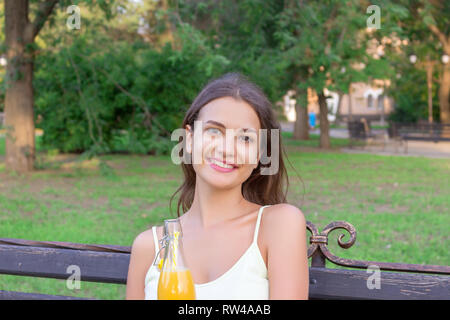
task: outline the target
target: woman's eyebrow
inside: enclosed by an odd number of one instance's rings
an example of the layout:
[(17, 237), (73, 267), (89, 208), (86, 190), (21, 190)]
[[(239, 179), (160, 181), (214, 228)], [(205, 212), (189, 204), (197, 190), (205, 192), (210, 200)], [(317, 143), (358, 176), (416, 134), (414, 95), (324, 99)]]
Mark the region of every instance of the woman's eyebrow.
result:
[[(210, 123), (222, 128), (226, 129), (225, 125), (219, 122), (213, 120), (209, 120), (204, 124), (206, 124)], [(241, 129), (245, 132), (248, 131), (256, 132), (256, 130), (252, 128), (245, 128)]]
[(225, 129), (227, 128), (221, 123), (213, 120), (209, 120), (204, 124), (206, 124), (210, 123), (215, 125), (219, 127), (221, 127)]

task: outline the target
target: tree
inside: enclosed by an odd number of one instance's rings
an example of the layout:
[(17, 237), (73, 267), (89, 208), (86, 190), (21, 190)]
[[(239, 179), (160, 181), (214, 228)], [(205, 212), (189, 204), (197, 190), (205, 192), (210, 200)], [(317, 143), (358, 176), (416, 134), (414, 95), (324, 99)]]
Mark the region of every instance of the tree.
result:
[[(415, 63), (417, 67), (425, 69), (431, 76), (436, 69), (439, 74), (439, 89), (438, 93), (439, 101), (439, 109), (440, 121), (443, 123), (450, 123), (450, 63), (445, 64), (441, 62), (441, 56), (445, 54), (450, 56), (450, 2), (445, 0), (404, 0), (398, 1), (393, 4), (389, 1), (383, 1), (383, 7), (386, 7), (385, 13), (389, 26), (380, 30), (381, 33), (395, 33), (397, 37), (407, 40), (398, 53), (399, 56), (405, 56), (415, 54), (419, 63)], [(432, 92), (432, 83), (428, 82), (428, 91)]]
[(34, 166), (35, 147), (32, 76), (33, 72), (33, 61), (32, 46), (37, 35), (58, 1), (43, 2), (39, 7), (34, 21), (29, 22), (29, 4), (27, 0), (5, 0), (5, 26), (7, 57), (7, 85), (5, 101), (5, 127), (7, 131), (6, 140), (6, 168), (23, 172), (33, 170)]
[(200, 88), (212, 76), (218, 74), (227, 61), (223, 57), (213, 54), (197, 31), (188, 25), (183, 25), (174, 35), (181, 50), (173, 49), (168, 42), (161, 50), (138, 39), (132, 43), (122, 40), (116, 40), (117, 34), (106, 34), (99, 28), (85, 28), (75, 37), (71, 35), (61, 36), (56, 44), (49, 40), (47, 49), (43, 49), (36, 59), (36, 69), (34, 85), (36, 89), (36, 110), (43, 119), (39, 126), (45, 131), (40, 143), (45, 147), (59, 150), (63, 152), (76, 152), (88, 156), (113, 152), (124, 152), (146, 154), (157, 154), (170, 153), (171, 143), (171, 133), (182, 120), (183, 111), (188, 108)]
[(284, 77), (285, 65), (278, 51), (279, 44), (274, 35), (278, 15), (283, 9), (283, 0), (230, 0), (226, 1), (208, 0), (188, 0), (186, 1), (175, 1), (172, 10), (175, 21), (179, 20), (190, 24), (204, 34), (208, 40), (207, 45), (211, 47), (213, 51), (227, 58), (230, 62), (225, 71), (238, 71), (246, 75), (263, 89), (271, 101), (279, 101), (287, 90), (281, 83)]
[[(423, 10), (418, 12), (423, 18), (424, 23), (429, 29), (435, 38), (442, 46), (443, 53), (450, 57), (450, 2), (445, 0), (435, 0), (431, 1), (422, 1), (423, 6)], [(440, 80), (439, 96), (440, 116), (441, 123), (450, 123), (450, 63), (443, 64)]]
[[(41, 30), (56, 8), (58, 3), (63, 10), (69, 5), (80, 3), (80, 1), (68, 1), (48, 0), (39, 2), (24, 0), (5, 0), (4, 10), (5, 14), (5, 39), (7, 62), (5, 108), (6, 148), (6, 169), (21, 172), (26, 172), (34, 170), (35, 152), (34, 96), (33, 87), (33, 67), (35, 52), (35, 40)], [(98, 1), (86, 1), (90, 6), (95, 4), (107, 11), (112, 1), (103, 0)]]
[[(363, 31), (366, 25), (366, 16), (362, 14), (365, 10), (364, 6), (357, 1), (340, 1), (336, 0), (320, 1), (296, 1), (292, 0), (287, 2), (283, 11), (279, 16), (276, 34), (281, 43), (281, 47), (285, 60), (289, 65), (288, 78), (292, 80), (290, 86), (296, 88), (298, 94), (305, 96), (308, 88), (315, 90), (318, 96), (320, 112), (320, 148), (330, 148), (327, 97), (323, 89), (328, 88), (346, 91), (352, 78), (342, 76), (341, 71), (343, 67), (352, 65), (352, 63), (364, 61), (366, 54), (366, 43)], [(297, 118), (299, 128), (304, 128), (306, 124), (306, 111), (302, 110), (301, 116)], [(302, 98), (304, 105), (306, 99)]]

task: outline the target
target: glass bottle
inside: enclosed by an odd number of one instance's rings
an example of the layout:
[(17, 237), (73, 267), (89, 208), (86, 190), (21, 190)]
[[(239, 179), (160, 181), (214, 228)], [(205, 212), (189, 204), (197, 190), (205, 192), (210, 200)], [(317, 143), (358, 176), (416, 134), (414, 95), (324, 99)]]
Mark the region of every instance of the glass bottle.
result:
[(195, 300), (195, 288), (192, 276), (190, 271), (187, 267), (183, 256), (182, 231), (179, 218), (177, 219), (164, 220), (164, 235), (163, 240), (164, 256), (162, 263), (157, 292), (158, 300)]

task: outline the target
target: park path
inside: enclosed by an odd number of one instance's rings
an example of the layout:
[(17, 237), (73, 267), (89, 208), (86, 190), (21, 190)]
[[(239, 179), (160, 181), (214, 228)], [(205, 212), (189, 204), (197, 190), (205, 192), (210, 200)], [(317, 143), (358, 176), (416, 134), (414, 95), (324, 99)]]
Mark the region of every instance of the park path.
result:
[[(342, 152), (351, 153), (367, 153), (383, 155), (406, 156), (422, 156), (434, 158), (446, 158), (450, 159), (450, 142), (439, 142), (437, 143), (425, 141), (408, 141), (407, 144), (408, 151), (406, 154), (404, 146), (395, 145), (394, 141), (388, 140), (387, 144), (384, 151), (382, 146), (367, 146), (364, 148), (352, 148), (352, 149), (345, 147), (340, 149)], [(349, 138), (348, 130), (344, 128), (330, 128), (330, 136), (334, 138)], [(282, 131), (293, 132), (293, 122), (280, 122)], [(320, 128), (310, 130), (310, 134), (320, 134)], [(384, 133), (387, 131), (383, 129), (371, 129), (375, 133)]]

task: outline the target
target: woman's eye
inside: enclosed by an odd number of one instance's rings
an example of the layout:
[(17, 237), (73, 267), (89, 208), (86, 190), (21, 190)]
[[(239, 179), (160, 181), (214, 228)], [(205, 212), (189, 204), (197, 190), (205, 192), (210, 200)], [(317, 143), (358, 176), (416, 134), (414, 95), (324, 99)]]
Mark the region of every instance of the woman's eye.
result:
[(240, 138), (245, 142), (251, 143), (253, 142), (253, 138), (249, 136), (241, 136)]
[(212, 134), (221, 134), (221, 131), (219, 129), (215, 128), (208, 128), (206, 131)]

